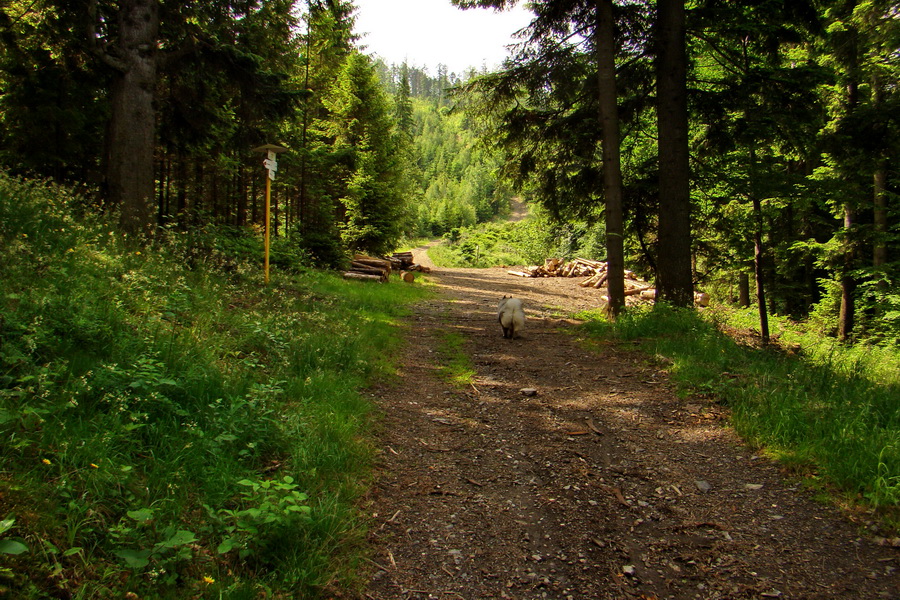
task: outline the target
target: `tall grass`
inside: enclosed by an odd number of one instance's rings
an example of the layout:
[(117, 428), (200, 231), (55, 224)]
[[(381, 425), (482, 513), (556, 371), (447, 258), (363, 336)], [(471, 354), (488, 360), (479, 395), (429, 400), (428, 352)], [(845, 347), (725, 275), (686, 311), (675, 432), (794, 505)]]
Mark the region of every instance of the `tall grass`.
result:
[(314, 597), (336, 585), (352, 587), (366, 529), (358, 505), (370, 477), (373, 448), (366, 434), (374, 409), (358, 390), (374, 377), (389, 375), (403, 307), (424, 294), (419, 286), (351, 284), (325, 272), (276, 273), (271, 286), (263, 286), (258, 266), (222, 252), (214, 231), (176, 233), (140, 251), (124, 242), (94, 209), (62, 188), (0, 177), (0, 517), (8, 523), (1, 535), (0, 591), (25, 599), (51, 596), (108, 597), (237, 598), (266, 594)]
[(792, 468), (874, 508), (884, 509), (890, 519), (896, 519), (900, 496), (900, 357), (894, 350), (841, 347), (812, 332), (801, 333), (783, 320), (776, 331), (792, 350), (760, 349), (742, 345), (723, 332), (724, 328), (744, 325), (745, 313), (729, 311), (707, 311), (703, 317), (696, 312), (661, 306), (651, 310), (631, 311), (612, 325), (599, 317), (590, 319), (585, 329), (593, 335), (640, 341), (646, 351), (671, 361), (670, 372), (684, 393), (709, 393), (731, 408), (734, 427), (749, 443), (763, 448)]

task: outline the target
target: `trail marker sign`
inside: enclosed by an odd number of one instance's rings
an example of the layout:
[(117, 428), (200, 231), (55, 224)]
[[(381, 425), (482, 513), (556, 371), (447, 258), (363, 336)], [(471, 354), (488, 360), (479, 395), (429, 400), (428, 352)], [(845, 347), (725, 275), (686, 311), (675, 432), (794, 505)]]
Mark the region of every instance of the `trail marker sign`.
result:
[(283, 152), (287, 152), (286, 148), (272, 144), (267, 144), (253, 149), (254, 152), (262, 152), (266, 153), (266, 157), (263, 161), (263, 165), (267, 171), (266, 188), (265, 216), (264, 275), (265, 283), (269, 284), (270, 223), (271, 223), (270, 201), (271, 191), (271, 183), (275, 178), (275, 174), (277, 170), (277, 165), (276, 154)]

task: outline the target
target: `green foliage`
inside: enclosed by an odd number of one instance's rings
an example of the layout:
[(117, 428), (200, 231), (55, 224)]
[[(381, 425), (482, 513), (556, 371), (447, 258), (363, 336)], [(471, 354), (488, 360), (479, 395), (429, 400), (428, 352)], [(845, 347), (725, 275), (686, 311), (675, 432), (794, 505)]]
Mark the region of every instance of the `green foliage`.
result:
[(249, 489), (240, 490), (241, 502), (245, 508), (235, 510), (223, 508), (213, 512), (213, 516), (221, 520), (220, 529), (224, 529), (226, 536), (216, 549), (219, 554), (225, 554), (237, 550), (241, 559), (267, 551), (271, 552), (277, 550), (283, 542), (284, 536), (293, 530), (302, 529), (304, 523), (310, 520), (311, 507), (307, 504), (308, 496), (298, 490), (292, 477), (286, 476), (281, 481), (269, 480), (260, 481), (242, 480), (236, 483)]
[(663, 362), (684, 395), (703, 394), (731, 407), (734, 428), (751, 443), (759, 446), (810, 478), (818, 478), (860, 501), (885, 510), (896, 519), (900, 501), (900, 412), (896, 402), (900, 389), (900, 360), (895, 351), (843, 348), (817, 332), (804, 331), (786, 320), (774, 320), (773, 336), (787, 346), (799, 348), (796, 354), (742, 346), (721, 330), (742, 330), (755, 323), (752, 311), (705, 311), (705, 317), (693, 311), (672, 309), (662, 304), (651, 310), (631, 311), (612, 324), (599, 315), (584, 327), (592, 335), (639, 341), (643, 349)]
[(337, 172), (332, 175), (342, 179), (343, 185), (339, 193), (339, 200), (344, 214), (341, 230), (342, 241), (352, 250), (378, 255), (392, 250), (399, 235), (400, 217), (404, 209), (403, 200), (396, 192), (402, 173), (403, 165), (399, 160), (388, 101), (369, 59), (360, 53), (351, 53), (324, 103), (329, 112), (329, 119), (323, 128), (333, 140), (332, 148)]
[(606, 254), (603, 242), (605, 233), (602, 224), (592, 224), (581, 222), (563, 224), (556, 221), (540, 206), (531, 209), (531, 215), (522, 221), (487, 223), (473, 227), (454, 229), (444, 236), (445, 242), (430, 249), (429, 254), (436, 265), (454, 267), (487, 267), (501, 265), (543, 264), (544, 260), (549, 257), (568, 259), (575, 256), (603, 258)]
[[(216, 592), (277, 590), (312, 597), (328, 582), (354, 583), (354, 558), (365, 538), (357, 504), (368, 477), (373, 451), (366, 437), (373, 407), (356, 391), (368, 380), (391, 372), (387, 359), (397, 342), (395, 323), (405, 304), (424, 293), (416, 286), (359, 286), (322, 272), (293, 273), (273, 268), (273, 285), (263, 287), (257, 240), (210, 227), (184, 232), (172, 229), (151, 246), (135, 251), (100, 218), (77, 217), (85, 202), (58, 187), (0, 176), (0, 455), (6, 477), (5, 500), (15, 508), (16, 539), (0, 534), (1, 548), (15, 550), (24, 542), (32, 551), (8, 555), (9, 570), (0, 571), (3, 587), (23, 599), (74, 593), (122, 597), (128, 591), (178, 597)], [(216, 552), (230, 538), (234, 551)]]
[[(774, 0), (762, 2), (698, 2), (687, 6), (689, 144), (692, 161), (691, 228), (694, 282), (703, 288), (733, 286), (754, 264), (755, 234), (759, 233), (761, 282), (767, 298), (765, 310), (802, 319), (812, 314), (835, 330), (839, 314), (856, 315), (852, 338), (888, 345), (896, 339), (893, 292), (898, 270), (897, 201), (898, 108), (896, 51), (900, 32), (892, 3), (879, 0), (841, 5), (822, 5)], [(593, 15), (579, 4), (548, 1), (535, 3), (539, 8), (521, 46), (503, 70), (466, 81), (464, 88), (469, 117), (487, 132), (485, 140), (501, 151), (501, 177), (575, 231), (583, 220), (600, 224), (603, 198), (596, 84), (596, 50), (593, 40)], [(616, 79), (622, 134), (621, 155), (624, 190), (626, 265), (650, 278), (661, 263), (659, 241), (658, 130), (654, 86), (655, 25), (649, 3), (614, 3), (621, 45), (617, 50)], [(841, 313), (832, 293), (835, 284), (845, 287), (850, 309)], [(464, 1), (463, 6), (497, 6), (506, 4), (498, 0)]]
[[(109, 533), (120, 548), (112, 554), (121, 559), (128, 567), (141, 572), (153, 563), (156, 573), (163, 575), (159, 582), (170, 585), (176, 583), (178, 571), (193, 558), (192, 545), (199, 541), (192, 532), (178, 528), (174, 525), (163, 526), (162, 530), (158, 530), (153, 509), (146, 508), (135, 510), (129, 510), (119, 523), (111, 527)], [(132, 548), (121, 547), (135, 545), (139, 548)]]
[[(23, 543), (15, 540), (5, 539), (0, 539), (0, 554), (18, 555), (28, 551), (28, 547)], [(16, 520), (11, 518), (0, 521), (0, 536), (4, 536), (7, 532), (13, 528), (15, 521)]]

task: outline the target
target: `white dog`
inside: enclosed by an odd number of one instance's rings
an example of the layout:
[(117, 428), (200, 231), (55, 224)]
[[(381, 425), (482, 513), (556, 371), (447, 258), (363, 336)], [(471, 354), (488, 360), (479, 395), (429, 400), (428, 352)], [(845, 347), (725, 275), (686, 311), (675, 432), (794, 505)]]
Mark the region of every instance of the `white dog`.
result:
[(514, 339), (520, 331), (524, 328), (525, 320), (525, 314), (523, 308), (522, 301), (516, 298), (504, 296), (499, 304), (498, 311), (498, 319), (503, 330), (503, 338)]

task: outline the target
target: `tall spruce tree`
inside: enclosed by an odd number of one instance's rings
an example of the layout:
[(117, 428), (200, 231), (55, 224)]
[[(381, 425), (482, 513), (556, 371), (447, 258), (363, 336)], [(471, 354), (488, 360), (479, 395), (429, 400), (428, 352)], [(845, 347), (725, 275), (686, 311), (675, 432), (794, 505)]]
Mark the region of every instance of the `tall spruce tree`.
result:
[(403, 162), (397, 152), (390, 102), (368, 57), (356, 52), (351, 53), (324, 104), (330, 113), (326, 128), (333, 139), (332, 152), (334, 170), (331, 175), (340, 182), (341, 190), (338, 199), (342, 238), (350, 249), (379, 254), (392, 250), (400, 232), (403, 203), (398, 184), (403, 178)]
[[(41, 109), (85, 107), (81, 114), (70, 114), (54, 137), (62, 142), (90, 128), (99, 140), (99, 116), (109, 116), (102, 151), (96, 141), (92, 146), (93, 156), (66, 154), (84, 171), (102, 169), (108, 203), (120, 208), (122, 230), (134, 234), (148, 231), (155, 221), (156, 181), (160, 179), (160, 205), (164, 207), (173, 176), (188, 178), (184, 166), (160, 168), (160, 178), (154, 171), (154, 156), (160, 156), (170, 166), (169, 148), (184, 153), (189, 145), (203, 146), (204, 155), (192, 163), (201, 171), (221, 157), (215, 153), (227, 153), (223, 139), (231, 124), (220, 123), (234, 113), (248, 121), (247, 132), (258, 128), (248, 122), (284, 116), (287, 96), (282, 72), (291, 61), (291, 53), (273, 39), (283, 32), (291, 33), (293, 0), (183, 3), (165, 0), (145, 0), (65, 2), (61, 0), (44, 0), (0, 9), (11, 28), (5, 34), (16, 42), (26, 42), (17, 52), (43, 58), (45, 75), (57, 72), (66, 64), (68, 76), (44, 82), (31, 99), (41, 99)], [(205, 85), (215, 92), (174, 107), (165, 102), (196, 72), (203, 72), (217, 83)], [(221, 91), (238, 89), (245, 94), (254, 89), (266, 98), (261, 102), (242, 96), (258, 110), (241, 110), (233, 96), (224, 96)], [(3, 112), (3, 135), (15, 136), (24, 111)], [(30, 135), (45, 138), (52, 121), (35, 125)], [(3, 85), (15, 85), (22, 76), (4, 68)], [(74, 151), (72, 143), (60, 144), (68, 154)], [(37, 172), (51, 174), (45, 165), (37, 165)], [(10, 147), (17, 147), (23, 140), (9, 139)], [(62, 177), (71, 178), (72, 168), (67, 174), (56, 168)], [(55, 88), (55, 102), (46, 96)], [(163, 142), (164, 152), (157, 152), (157, 143)], [(87, 173), (85, 181), (98, 179)], [(15, 9), (15, 19), (6, 11)], [(182, 196), (188, 186), (180, 185)], [(176, 203), (185, 206), (182, 197)]]
[[(582, 198), (602, 197), (605, 206), (609, 302), (609, 313), (616, 316), (624, 307), (624, 260), (623, 191), (619, 153), (619, 119), (616, 88), (616, 59), (621, 37), (617, 37), (613, 0), (544, 0), (529, 4), (536, 14), (526, 33), (527, 41), (513, 60), (507, 63), (505, 73), (493, 78), (486, 78), (471, 89), (493, 88), (497, 101), (504, 101), (510, 108), (502, 118), (506, 121), (507, 143), (525, 143), (533, 149), (545, 147), (555, 134), (551, 133), (543, 141), (532, 139), (526, 143), (523, 131), (535, 132), (534, 121), (551, 119), (560, 112), (547, 110), (546, 100), (563, 103), (565, 113), (577, 112), (585, 105), (578, 92), (573, 94), (571, 84), (563, 74), (571, 70), (585, 67), (584, 54), (593, 58), (587, 65), (593, 66), (593, 94), (599, 116), (601, 147), (600, 169), (603, 195), (599, 194), (596, 170), (582, 164), (574, 169), (567, 169), (564, 161), (550, 160), (561, 170), (541, 184), (554, 188), (560, 183), (559, 174), (571, 184), (573, 171), (585, 182), (585, 177), (594, 179), (594, 188), (582, 190), (578, 195)], [(501, 9), (514, 5), (515, 0), (454, 0), (454, 4), (464, 8), (479, 6)], [(535, 167), (534, 157), (539, 154), (526, 149), (518, 165), (526, 174)], [(518, 97), (520, 88), (528, 90), (535, 110), (520, 106)], [(589, 48), (578, 57), (572, 41), (580, 38), (589, 40)], [(572, 131), (571, 113), (560, 121), (569, 120), (570, 125), (561, 131)], [(568, 139), (562, 146), (578, 147)]]
[(114, 73), (110, 94), (111, 109), (108, 130), (106, 165), (106, 181), (109, 201), (120, 209), (120, 227), (128, 234), (146, 234), (153, 221), (152, 203), (155, 197), (155, 184), (153, 168), (156, 116), (154, 105), (158, 77), (164, 55), (159, 51), (160, 5), (159, 0), (122, 0), (108, 22), (98, 14), (97, 0), (89, 2), (89, 41), (94, 52)]
[(807, 160), (814, 141), (820, 107), (814, 92), (821, 79), (820, 72), (806, 61), (788, 60), (786, 54), (816, 22), (808, 3), (772, 1), (764, 3), (737, 2), (726, 5), (712, 0), (695, 9), (693, 27), (698, 39), (698, 50), (706, 57), (696, 102), (699, 119), (704, 123), (699, 154), (719, 181), (719, 186), (729, 190), (725, 202), (733, 205), (734, 196), (743, 198), (747, 207), (739, 210), (745, 217), (744, 222), (723, 224), (727, 235), (736, 234), (732, 243), (745, 265), (751, 253), (756, 286), (756, 294), (762, 340), (767, 343), (769, 338), (768, 319), (772, 297), (768, 290), (776, 272), (771, 240), (772, 219), (769, 199), (792, 196), (797, 178), (792, 178), (792, 168), (777, 168), (780, 162)]
[(607, 243), (607, 264), (608, 312), (615, 318), (625, 307), (624, 267), (623, 187), (621, 170), (619, 118), (616, 88), (616, 43), (612, 0), (596, 0), (596, 24), (594, 30), (595, 49), (597, 60), (599, 106), (602, 141), (602, 165), (604, 197), (606, 206), (605, 215)]
[(657, 263), (657, 299), (681, 306), (693, 306), (693, 279), (691, 255), (690, 182), (686, 73), (687, 63), (685, 33), (685, 11), (684, 0), (658, 0), (655, 33), (657, 52), (657, 97), (659, 165), (659, 199)]

